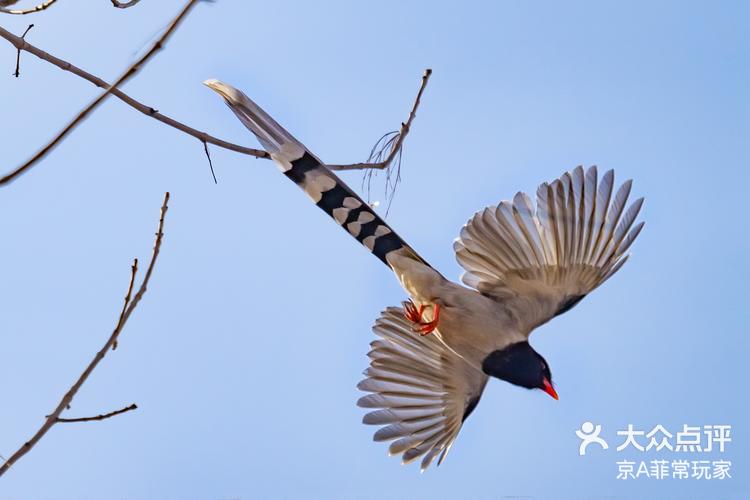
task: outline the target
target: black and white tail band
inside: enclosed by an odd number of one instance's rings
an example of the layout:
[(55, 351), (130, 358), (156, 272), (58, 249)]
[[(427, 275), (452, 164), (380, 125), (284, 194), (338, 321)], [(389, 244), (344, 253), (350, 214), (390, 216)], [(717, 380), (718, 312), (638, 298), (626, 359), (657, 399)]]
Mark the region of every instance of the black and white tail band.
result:
[(306, 148), (242, 92), (231, 86), (215, 80), (209, 80), (203, 83), (222, 96), (227, 104), (247, 128), (251, 130), (271, 156), (284, 175), (301, 187), (313, 202), (377, 257), (387, 265), (386, 254), (396, 250), (405, 249), (417, 259), (422, 260), (363, 200)]

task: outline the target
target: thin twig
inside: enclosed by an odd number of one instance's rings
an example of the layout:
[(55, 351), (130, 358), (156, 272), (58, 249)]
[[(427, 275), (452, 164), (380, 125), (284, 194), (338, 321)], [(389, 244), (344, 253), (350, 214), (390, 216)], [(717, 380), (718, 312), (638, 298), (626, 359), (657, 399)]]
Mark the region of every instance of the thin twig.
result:
[[(110, 93), (138, 111), (144, 114), (198, 139), (202, 142), (209, 143), (219, 147), (258, 158), (270, 159), (270, 155), (265, 151), (236, 144), (220, 139), (186, 125), (168, 116), (162, 114), (157, 110), (138, 101), (117, 88), (112, 87), (104, 80), (68, 62), (50, 54), (32, 45), (23, 39), (0, 27), (0, 37), (6, 39), (20, 51), (26, 51), (37, 57), (50, 63), (65, 71), (70, 72), (101, 88), (110, 89)], [(391, 142), (388, 157), (378, 162), (369, 162), (341, 165), (327, 165), (333, 170), (364, 170), (368, 169), (379, 170), (385, 169), (394, 159), (398, 151), (395, 143)], [(428, 68), (423, 77), (420, 89), (406, 123), (402, 123), (401, 130), (398, 134), (398, 150), (402, 147), (405, 136), (407, 135), (431, 73)], [(0, 185), (7, 181), (0, 179)]]
[[(118, 324), (122, 323), (125, 313), (131, 301), (132, 293), (133, 288), (137, 272), (138, 266), (138, 260), (136, 257), (132, 266), (131, 267), (131, 277), (126, 295), (124, 301), (122, 309), (119, 316)], [(113, 351), (117, 349), (118, 345), (117, 339), (114, 340), (112, 347)]]
[(107, 419), (127, 412), (135, 410), (138, 408), (136, 404), (131, 404), (131, 405), (121, 409), (108, 413), (92, 417), (70, 418), (57, 418), (56, 421), (58, 423), (75, 423), (80, 422), (99, 421)]
[[(17, 48), (17, 54), (15, 70), (13, 74), (17, 79), (20, 75), (20, 60), (21, 50)], [(30, 24), (24, 32), (20, 38), (23, 40), (30, 29), (34, 27), (34, 24)]]
[[(105, 344), (97, 353), (84, 371), (73, 385), (62, 398), (53, 412), (46, 417), (44, 423), (31, 439), (25, 443), (7, 460), (0, 467), (0, 477), (6, 472), (21, 458), (30, 451), (47, 432), (57, 423), (60, 416), (70, 405), (79, 390), (97, 366), (104, 358), (109, 350), (113, 347), (132, 313), (145, 293), (161, 248), (165, 216), (168, 209), (169, 193), (167, 192), (160, 210), (160, 216), (152, 254), (147, 270), (137, 291), (124, 309), (119, 318), (116, 326)], [(130, 294), (137, 270), (137, 258), (131, 268), (131, 284), (128, 288), (128, 297)]]
[[(388, 215), (392, 201), (395, 195), (396, 188), (401, 179), (400, 175), (403, 144), (398, 152), (394, 163), (392, 163), (386, 168), (385, 197), (388, 201), (386, 211), (386, 217)], [(390, 131), (383, 135), (374, 145), (367, 160), (368, 163), (380, 163), (388, 153), (399, 136), (398, 131)], [(363, 175), (362, 184), (362, 189), (366, 191), (366, 200), (370, 203), (371, 188), (373, 177), (376, 177), (380, 170), (374, 169), (367, 169)], [(396, 170), (395, 180), (392, 183), (392, 170)], [(377, 206), (372, 204), (370, 206)]]
[(46, 9), (56, 2), (58, 0), (48, 0), (34, 7), (27, 9), (22, 10), (18, 9), (14, 9), (0, 8), (0, 13), (3, 13), (17, 15), (23, 15), (35, 13)]
[[(222, 140), (186, 125), (160, 113), (152, 107), (145, 105), (126, 94), (117, 88), (113, 88), (110, 93), (138, 111), (146, 115), (196, 138), (202, 142), (207, 142), (226, 149), (256, 157), (270, 159), (270, 155), (264, 151), (235, 144)], [(37, 57), (86, 80), (98, 87), (105, 89), (109, 88), (110, 84), (98, 77), (87, 72), (64, 60), (58, 58), (30, 44), (21, 38), (0, 27), (0, 37), (6, 39), (20, 51), (26, 51)]]
[(423, 75), (421, 85), (406, 122), (402, 123), (400, 131), (389, 131), (379, 138), (371, 150), (366, 162), (349, 165), (328, 165), (333, 170), (365, 170), (362, 181), (362, 189), (366, 191), (366, 198), (372, 207), (377, 205), (370, 202), (371, 187), (373, 178), (377, 176), (380, 170), (385, 170), (386, 174), (385, 187), (385, 197), (387, 201), (385, 216), (389, 213), (396, 191), (397, 187), (401, 180), (401, 169), (404, 140), (416, 115), (416, 111), (421, 101), (421, 97), (432, 73), (431, 69), (426, 69)]
[(132, 0), (125, 2), (121, 2), (117, 0), (111, 0), (113, 6), (117, 8), (124, 9), (131, 7), (137, 4), (141, 0)]
[(405, 138), (409, 133), (412, 122), (416, 116), (416, 112), (420, 104), (421, 98), (430, 77), (432, 73), (432, 69), (426, 69), (423, 75), (420, 87), (406, 122), (402, 123), (396, 140), (389, 145), (391, 145), (388, 156), (382, 161), (375, 163), (368, 163), (368, 162), (344, 165), (326, 165), (332, 170), (336, 170), (340, 171), (351, 170), (374, 169), (379, 170), (386, 169), (393, 161), (401, 149)]
[(215, 184), (218, 184), (216, 176), (214, 171), (211, 157), (209, 152), (207, 142), (203, 141), (204, 150), (209, 163), (211, 173)]
[(117, 80), (95, 99), (83, 110), (60, 132), (46, 145), (41, 149), (28, 161), (0, 179), (0, 186), (9, 183), (25, 172), (49, 152), (92, 111), (111, 94), (113, 89), (120, 86), (136, 74), (155, 53), (162, 49), (170, 35), (175, 31), (180, 23), (199, 0), (189, 0), (178, 15), (174, 19), (160, 39), (156, 41), (148, 51), (125, 71)]

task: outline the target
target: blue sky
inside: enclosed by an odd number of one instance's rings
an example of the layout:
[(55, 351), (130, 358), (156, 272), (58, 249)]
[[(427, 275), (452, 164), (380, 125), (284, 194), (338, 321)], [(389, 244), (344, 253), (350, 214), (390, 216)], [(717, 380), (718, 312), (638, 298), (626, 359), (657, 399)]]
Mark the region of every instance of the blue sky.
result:
[[(444, 464), (420, 476), (417, 466), (402, 467), (360, 422), (363, 411), (355, 406), (374, 319), (385, 306), (398, 304), (405, 296), (387, 269), (327, 218), (268, 162), (211, 147), (219, 185), (213, 184), (201, 144), (111, 99), (30, 173), (0, 192), (0, 258), (4, 263), (0, 293), (1, 454), (7, 456), (28, 439), (109, 334), (119, 311), (132, 257), (148, 258), (162, 194), (172, 192), (163, 252), (147, 296), (128, 325), (117, 351), (110, 354), (78, 395), (68, 416), (97, 414), (137, 402), (139, 410), (101, 423), (56, 426), (0, 483), (1, 499), (468, 498), (743, 498), (750, 487), (747, 389), (749, 237), (746, 215), (750, 121), (749, 8), (742, 2), (580, 2), (535, 4), (518, 2), (376, 2), (220, 2), (199, 5), (167, 46), (125, 89), (129, 94), (171, 116), (226, 139), (255, 147), (255, 140), (201, 81), (217, 77), (244, 90), (326, 162), (361, 162), (376, 139), (403, 121), (425, 67), (435, 70), (404, 151), (402, 180), (387, 221), (448, 278), (460, 275), (450, 244), (471, 214), (581, 164), (615, 169), (619, 180), (634, 178), (634, 195), (647, 197), (641, 217), (647, 223), (623, 270), (569, 313), (542, 327), (530, 340), (551, 364), (560, 401), (493, 380)], [(116, 78), (179, 9), (181, 2), (169, 0), (117, 11), (106, 2), (63, 2), (32, 18), (0, 17), (1, 26), (18, 33), (34, 21), (28, 41), (108, 80)], [(3, 42), (0, 52), (8, 73), (0, 82), (4, 172), (24, 160), (99, 91), (87, 83), (23, 53), (20, 79), (10, 77), (16, 50)], [(684, 425), (732, 424), (734, 436), (725, 453), (689, 457), (732, 460), (734, 478), (726, 481), (615, 479), (619, 459), (648, 460), (662, 456), (613, 449), (627, 424), (649, 430), (659, 423), (676, 432)], [(602, 425), (611, 449), (579, 456), (575, 431), (587, 419)], [(359, 187), (361, 173), (349, 173), (344, 180)], [(375, 185), (373, 198), (382, 200), (382, 183)]]

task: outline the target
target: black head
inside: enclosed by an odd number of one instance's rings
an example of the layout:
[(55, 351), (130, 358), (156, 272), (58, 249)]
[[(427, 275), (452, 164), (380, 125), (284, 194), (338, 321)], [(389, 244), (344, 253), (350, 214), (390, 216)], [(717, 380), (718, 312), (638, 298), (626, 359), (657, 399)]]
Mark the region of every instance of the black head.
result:
[(482, 368), (486, 374), (509, 382), (516, 385), (530, 389), (541, 389), (557, 400), (557, 394), (552, 385), (552, 379), (548, 364), (541, 355), (534, 350), (526, 341), (512, 344), (501, 350), (492, 351), (483, 361)]

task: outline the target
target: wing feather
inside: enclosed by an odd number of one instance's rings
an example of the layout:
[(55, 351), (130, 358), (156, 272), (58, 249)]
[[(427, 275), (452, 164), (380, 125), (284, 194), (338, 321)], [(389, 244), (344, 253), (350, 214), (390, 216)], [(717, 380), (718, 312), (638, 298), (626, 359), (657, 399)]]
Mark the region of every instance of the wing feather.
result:
[(574, 230), (573, 247), (573, 263), (580, 263), (579, 256), (580, 250), (582, 249), (583, 225), (585, 217), (583, 211), (584, 208), (583, 203), (584, 188), (583, 183), (584, 179), (584, 175), (582, 166), (578, 166), (573, 171), (571, 177), (571, 195), (573, 199), (573, 211), (570, 215), (574, 215), (573, 226)]
[(546, 259), (548, 265), (557, 265), (558, 259), (557, 241), (555, 238), (555, 232), (550, 215), (551, 208), (550, 203), (551, 192), (549, 184), (545, 182), (540, 185), (537, 190), (537, 217), (540, 227)]
[(597, 197), (597, 166), (592, 166), (587, 171), (585, 176), (584, 191), (584, 215), (585, 219), (584, 226), (584, 233), (581, 257), (581, 262), (585, 262), (589, 254), (592, 243), (592, 235), (594, 232), (594, 225)]
[(614, 198), (610, 209), (607, 213), (600, 242), (601, 244), (594, 261), (598, 263), (609, 247), (615, 230), (618, 224), (631, 190), (632, 181), (628, 180), (620, 186)]
[(614, 181), (614, 170), (609, 170), (604, 175), (597, 191), (596, 207), (593, 225), (595, 233), (592, 236), (592, 246), (587, 256), (588, 261), (592, 261), (601, 242), (601, 238), (604, 228), (607, 210), (610, 204)]
[(612, 257), (613, 254), (616, 253), (622, 243), (623, 239), (630, 230), (642, 206), (644, 199), (640, 198), (633, 202), (625, 213), (620, 222), (615, 230), (610, 247), (611, 247), (609, 251), (604, 258), (605, 261)]
[(644, 222), (639, 222), (628, 234), (628, 235), (622, 243), (617, 250), (616, 257), (618, 258), (624, 254), (629, 248), (635, 240), (644, 226)]
[(534, 210), (530, 197), (524, 193), (520, 192), (514, 197), (513, 206), (513, 212), (515, 221), (533, 254), (533, 260), (532, 265), (539, 267), (546, 265), (546, 258), (542, 249), (542, 242), (539, 229), (539, 223), (534, 217)]
[(642, 229), (644, 223), (635, 223), (643, 203), (642, 197), (627, 206), (632, 186), (631, 179), (622, 184), (613, 197), (614, 171), (608, 170), (599, 180), (596, 166), (585, 170), (580, 166), (551, 182), (541, 184), (537, 190), (535, 210), (530, 198), (523, 193), (516, 194), (512, 202), (505, 201), (476, 213), (462, 229), (459, 237), (454, 243), (457, 259), (466, 271), (461, 279), (465, 284), (506, 303), (515, 310), (528, 332), (537, 326), (566, 311), (619, 270), (627, 257), (626, 253)]
[(366, 378), (358, 384), (358, 389), (372, 393), (359, 399), (358, 406), (375, 409), (364, 416), (363, 423), (383, 426), (374, 433), (374, 441), (392, 441), (389, 447), (389, 454), (401, 454), (405, 464), (424, 456), (420, 470), (425, 470), (438, 455), (442, 459), (457, 436), (463, 421), (479, 399), (487, 381), (487, 376), (469, 365), (445, 346), (437, 335), (421, 336), (415, 334), (400, 308), (392, 307), (383, 312), (372, 329), (380, 338), (371, 343), (372, 349), (368, 355), (372, 361), (365, 371)]

